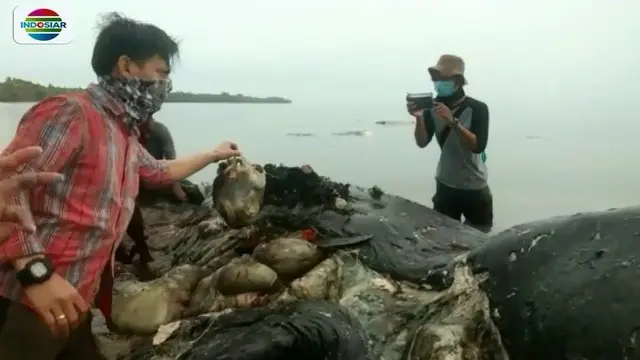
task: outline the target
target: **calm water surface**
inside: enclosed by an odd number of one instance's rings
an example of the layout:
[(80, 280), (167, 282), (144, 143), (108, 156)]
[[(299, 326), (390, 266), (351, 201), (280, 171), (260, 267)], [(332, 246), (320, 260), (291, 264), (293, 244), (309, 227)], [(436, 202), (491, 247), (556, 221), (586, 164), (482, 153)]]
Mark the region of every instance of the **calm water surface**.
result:
[[(382, 104), (373, 106), (302, 104), (287, 105), (185, 104), (167, 104), (156, 117), (172, 130), (178, 153), (185, 155), (214, 147), (219, 141), (227, 139), (237, 141), (251, 161), (291, 164), (311, 164), (319, 173), (335, 179), (365, 186), (377, 185), (385, 190), (428, 205), (435, 187), (433, 178), (439, 152), (435, 143), (424, 149), (418, 149), (413, 142), (413, 125), (385, 126), (373, 125), (376, 120), (410, 120), (401, 107)], [(501, 229), (526, 221), (554, 215), (591, 210), (597, 210), (636, 204), (640, 171), (635, 161), (638, 125), (630, 123), (622, 117), (608, 120), (604, 127), (605, 113), (600, 114), (576, 104), (568, 104), (569, 111), (555, 118), (534, 107), (525, 114), (511, 110), (518, 106), (499, 108), (492, 107), (491, 133), (488, 150), (489, 178), (495, 200), (496, 228)], [(31, 104), (0, 104), (0, 145), (5, 145), (13, 136), (19, 119)], [(373, 134), (367, 137), (351, 137), (331, 136), (332, 132), (365, 129)], [(212, 181), (217, 167), (211, 166), (192, 177), (194, 181)], [(316, 137), (286, 137), (287, 132), (314, 132)]]

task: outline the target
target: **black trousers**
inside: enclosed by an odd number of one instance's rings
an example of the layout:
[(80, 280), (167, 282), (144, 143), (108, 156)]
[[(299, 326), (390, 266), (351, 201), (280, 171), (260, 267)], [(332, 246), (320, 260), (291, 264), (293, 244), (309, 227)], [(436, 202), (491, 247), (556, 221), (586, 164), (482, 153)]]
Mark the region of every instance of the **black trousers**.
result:
[(484, 232), (490, 232), (493, 225), (493, 204), (492, 195), (489, 187), (478, 190), (465, 190), (452, 188), (437, 181), (436, 192), (432, 200), (434, 209), (440, 213), (456, 220), (461, 221), (463, 216), (466, 224)]
[(91, 314), (89, 312), (78, 328), (71, 332), (70, 337), (64, 340), (55, 337), (45, 323), (37, 314), (20, 303), (9, 300), (5, 298), (0, 298), (0, 359), (5, 360), (107, 360), (100, 350), (91, 330)]
[(131, 264), (135, 255), (139, 255), (141, 264), (145, 264), (154, 261), (147, 243), (147, 238), (145, 234), (144, 221), (139, 205), (137, 203), (133, 211), (132, 217), (126, 231), (130, 238), (133, 240), (134, 244), (129, 253), (123, 244), (122, 244), (117, 248), (115, 256), (116, 261), (126, 264)]

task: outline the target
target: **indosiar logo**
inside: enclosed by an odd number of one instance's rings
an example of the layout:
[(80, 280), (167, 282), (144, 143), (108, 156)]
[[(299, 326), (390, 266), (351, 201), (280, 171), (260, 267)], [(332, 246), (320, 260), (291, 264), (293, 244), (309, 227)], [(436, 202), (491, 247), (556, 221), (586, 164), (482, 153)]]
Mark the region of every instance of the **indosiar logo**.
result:
[(14, 39), (15, 43), (32, 45), (67, 44), (73, 40), (73, 35), (68, 12), (56, 6), (56, 9), (32, 7), (21, 5), (15, 8), (13, 13), (14, 31)]

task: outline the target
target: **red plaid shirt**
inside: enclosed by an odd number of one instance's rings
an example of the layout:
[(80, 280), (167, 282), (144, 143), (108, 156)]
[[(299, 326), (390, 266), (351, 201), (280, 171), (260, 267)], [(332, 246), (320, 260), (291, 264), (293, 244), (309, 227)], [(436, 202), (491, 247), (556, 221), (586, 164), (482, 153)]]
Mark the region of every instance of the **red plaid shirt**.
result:
[[(65, 177), (64, 181), (18, 195), (13, 201), (31, 209), (38, 230), (32, 236), (18, 229), (4, 242), (0, 243), (0, 297), (21, 301), (28, 305), (9, 261), (16, 258), (41, 253), (47, 254), (56, 266), (55, 271), (70, 282), (89, 304), (94, 300), (105, 266), (111, 261), (130, 220), (138, 190), (139, 179), (150, 185), (162, 186), (173, 183), (164, 162), (155, 160), (138, 142), (138, 130), (128, 125), (123, 105), (98, 86), (93, 85), (83, 92), (50, 97), (33, 106), (23, 117), (13, 140), (3, 152), (7, 153), (26, 146), (37, 145), (42, 147), (44, 153), (39, 160), (20, 171), (49, 171), (62, 173)], [(113, 272), (105, 271), (110, 279)]]

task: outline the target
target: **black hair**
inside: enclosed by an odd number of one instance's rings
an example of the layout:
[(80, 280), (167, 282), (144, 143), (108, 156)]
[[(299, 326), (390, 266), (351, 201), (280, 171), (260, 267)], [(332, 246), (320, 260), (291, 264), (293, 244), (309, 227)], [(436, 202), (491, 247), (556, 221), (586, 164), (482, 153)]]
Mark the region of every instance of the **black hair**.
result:
[(91, 63), (93, 70), (97, 76), (107, 75), (112, 73), (120, 56), (125, 55), (137, 62), (144, 62), (157, 55), (171, 65), (174, 59), (179, 58), (179, 49), (178, 42), (163, 30), (152, 24), (140, 22), (124, 16), (118, 13), (112, 12), (103, 16), (99, 26), (100, 30), (95, 43)]

